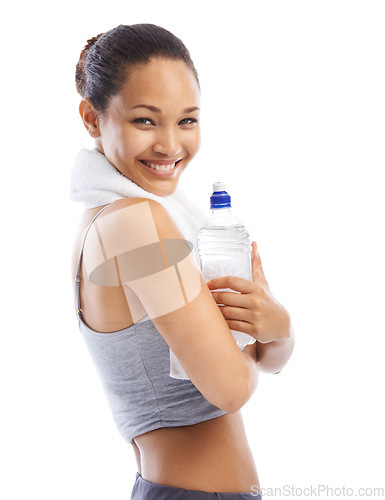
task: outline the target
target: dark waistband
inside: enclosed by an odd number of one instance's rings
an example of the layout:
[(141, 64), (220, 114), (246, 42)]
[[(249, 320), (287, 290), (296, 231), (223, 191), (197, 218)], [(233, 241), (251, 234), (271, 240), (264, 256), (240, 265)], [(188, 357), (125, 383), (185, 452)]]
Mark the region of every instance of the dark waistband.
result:
[(136, 471), (136, 479), (131, 498), (131, 500), (156, 500), (159, 498), (173, 500), (242, 500), (251, 499), (262, 500), (261, 496), (256, 489), (249, 492), (208, 492), (201, 490), (189, 490), (182, 488), (171, 486), (156, 484), (145, 479)]

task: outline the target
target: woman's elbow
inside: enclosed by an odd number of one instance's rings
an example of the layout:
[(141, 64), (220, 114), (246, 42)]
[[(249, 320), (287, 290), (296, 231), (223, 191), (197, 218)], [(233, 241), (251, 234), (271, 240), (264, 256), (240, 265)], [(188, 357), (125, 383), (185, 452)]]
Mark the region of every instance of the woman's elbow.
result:
[(249, 400), (255, 391), (258, 384), (259, 376), (259, 367), (256, 361), (249, 356), (245, 354), (246, 358), (245, 365), (246, 363), (246, 372), (243, 377), (239, 377), (238, 381), (238, 385), (232, 393), (228, 392), (226, 398), (221, 405), (220, 408), (229, 413), (234, 413), (240, 410)]

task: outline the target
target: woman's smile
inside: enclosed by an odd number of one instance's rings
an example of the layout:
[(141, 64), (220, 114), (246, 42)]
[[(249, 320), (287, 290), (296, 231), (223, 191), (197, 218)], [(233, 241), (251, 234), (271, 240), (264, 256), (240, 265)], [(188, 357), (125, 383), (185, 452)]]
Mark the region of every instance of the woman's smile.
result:
[(98, 150), (125, 176), (145, 190), (159, 196), (169, 196), (176, 190), (180, 176), (198, 150), (200, 145), (199, 106), (200, 91), (197, 81), (193, 73), (183, 61), (158, 58), (151, 59), (146, 65), (133, 67), (121, 91), (111, 99), (108, 109), (100, 118), (100, 127), (101, 135), (96, 140)]
[(153, 175), (160, 177), (166, 177), (173, 176), (176, 172), (182, 159), (178, 159), (173, 161), (157, 160), (139, 160), (146, 168), (150, 170)]

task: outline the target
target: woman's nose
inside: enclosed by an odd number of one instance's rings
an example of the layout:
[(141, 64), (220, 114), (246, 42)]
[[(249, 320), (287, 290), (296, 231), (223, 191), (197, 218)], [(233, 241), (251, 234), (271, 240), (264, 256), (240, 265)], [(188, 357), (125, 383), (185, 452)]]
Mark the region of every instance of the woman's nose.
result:
[(165, 130), (157, 136), (156, 141), (153, 146), (154, 152), (163, 154), (169, 156), (174, 156), (181, 152), (182, 149), (178, 135), (176, 131), (169, 130)]

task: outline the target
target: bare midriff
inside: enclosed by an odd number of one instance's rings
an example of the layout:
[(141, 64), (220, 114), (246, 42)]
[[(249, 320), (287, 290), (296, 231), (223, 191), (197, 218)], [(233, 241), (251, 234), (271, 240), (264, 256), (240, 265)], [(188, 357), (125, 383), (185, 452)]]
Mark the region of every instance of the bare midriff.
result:
[[(248, 443), (241, 411), (237, 411), (209, 420), (194, 425), (156, 429), (136, 437), (132, 443), (139, 472), (144, 479), (154, 483), (188, 489), (212, 492), (251, 492), (260, 487), (256, 468), (252, 453)], [(90, 283), (82, 273), (81, 286), (81, 305), (83, 318), (90, 328), (99, 332), (108, 333), (129, 327), (132, 322), (123, 290), (118, 287), (99, 287)], [(101, 207), (86, 211), (80, 223), (74, 248), (72, 270), (75, 277), (81, 239), (88, 224)]]
[(246, 437), (241, 411), (188, 426), (157, 429), (134, 438), (134, 445), (139, 472), (143, 478), (154, 483), (188, 489), (212, 492), (251, 492), (260, 487), (256, 468), (251, 450)]

